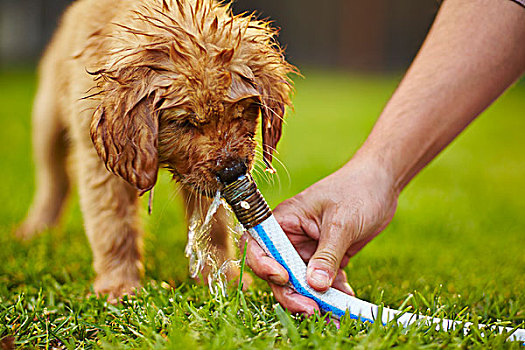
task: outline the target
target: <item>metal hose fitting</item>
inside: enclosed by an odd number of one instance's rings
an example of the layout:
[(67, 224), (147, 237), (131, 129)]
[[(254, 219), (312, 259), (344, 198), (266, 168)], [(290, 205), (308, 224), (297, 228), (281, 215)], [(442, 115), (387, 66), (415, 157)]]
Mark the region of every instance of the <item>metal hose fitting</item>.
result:
[(226, 186), (222, 191), (222, 196), (231, 207), (239, 221), (247, 230), (258, 225), (272, 215), (272, 211), (259, 191), (255, 183), (251, 177), (247, 175), (243, 175), (243, 176)]

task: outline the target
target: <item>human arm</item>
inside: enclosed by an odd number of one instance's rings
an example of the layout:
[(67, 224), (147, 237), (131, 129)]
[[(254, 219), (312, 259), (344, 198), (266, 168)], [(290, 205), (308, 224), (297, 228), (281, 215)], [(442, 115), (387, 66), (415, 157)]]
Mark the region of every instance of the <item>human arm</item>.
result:
[[(389, 223), (394, 213), (399, 194), (414, 176), (425, 166), (510, 85), (523, 74), (525, 67), (525, 10), (513, 2), (501, 0), (477, 0), (473, 1), (447, 0), (443, 4), (432, 28), (416, 58), (382, 113), (364, 144), (350, 161), (339, 170), (278, 206), (274, 212), (278, 220), (301, 255), (308, 263), (308, 283), (317, 290), (325, 290), (331, 285), (344, 291), (351, 292), (341, 267)], [(284, 268), (266, 256), (255, 242), (248, 238), (248, 262), (256, 274), (269, 281), (276, 299), (293, 312), (311, 313), (318, 307), (313, 301), (301, 296), (284, 286), (288, 277)], [(316, 280), (314, 271), (323, 272)]]

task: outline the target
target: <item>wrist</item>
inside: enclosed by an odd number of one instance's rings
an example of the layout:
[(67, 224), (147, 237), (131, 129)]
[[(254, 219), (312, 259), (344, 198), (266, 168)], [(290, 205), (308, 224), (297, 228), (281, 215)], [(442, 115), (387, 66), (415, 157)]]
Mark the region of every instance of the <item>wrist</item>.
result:
[(386, 195), (397, 198), (402, 188), (399, 188), (398, 184), (399, 182), (393, 170), (379, 153), (371, 152), (364, 146), (342, 167), (341, 171), (353, 177), (358, 176), (360, 180), (373, 187), (378, 189), (382, 188)]
[[(368, 168), (370, 172), (390, 185), (392, 190), (397, 196), (417, 173), (437, 152), (434, 148), (443, 142), (436, 140), (442, 134), (438, 131), (436, 137), (429, 129), (436, 129), (434, 125), (427, 125), (419, 122), (418, 114), (406, 114), (402, 115), (398, 112), (401, 108), (391, 101), (385, 108), (367, 139), (349, 163), (356, 163), (363, 167)], [(395, 124), (403, 117), (413, 121), (413, 127), (407, 130), (397, 128)]]

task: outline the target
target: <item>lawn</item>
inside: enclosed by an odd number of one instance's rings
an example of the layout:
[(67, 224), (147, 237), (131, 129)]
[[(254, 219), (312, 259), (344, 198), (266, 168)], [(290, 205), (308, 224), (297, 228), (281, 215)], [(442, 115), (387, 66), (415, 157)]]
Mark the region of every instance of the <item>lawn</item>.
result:
[[(146, 273), (143, 292), (115, 306), (90, 295), (93, 276), (91, 253), (84, 233), (76, 193), (72, 197), (61, 226), (25, 243), (14, 240), (11, 233), (27, 211), (34, 186), (30, 141), (30, 110), (35, 87), (35, 74), (30, 70), (0, 71), (0, 163), (1, 167), (0, 216), (0, 336), (4, 344), (12, 340), (18, 347), (113, 348), (281, 348), (385, 348), (395, 346), (410, 348), (474, 347), (521, 348), (518, 343), (504, 343), (505, 336), (494, 334), (481, 337), (477, 331), (465, 337), (461, 332), (444, 333), (416, 327), (404, 330), (394, 325), (378, 326), (344, 318), (340, 329), (319, 319), (292, 316), (278, 306), (265, 284), (259, 281), (244, 294), (233, 287), (227, 297), (212, 297), (205, 286), (195, 284), (187, 276), (187, 262), (183, 254), (186, 230), (180, 201), (167, 174), (162, 173), (157, 187), (153, 215), (144, 217), (148, 233), (145, 238)], [(399, 309), (404, 302), (414, 311), (472, 322), (499, 323), (523, 327), (525, 319), (525, 116), (525, 86), (523, 82), (511, 89), (408, 186), (400, 198), (399, 208), (391, 225), (351, 261), (347, 269), (351, 284), (360, 298)], [(306, 79), (296, 79), (295, 111), (289, 115), (278, 157), (287, 167), (277, 166), (280, 176), (273, 184), (261, 184), (261, 190), (273, 206), (335, 170), (351, 156), (363, 141), (399, 80), (399, 76), (371, 76), (313, 70), (303, 72)]]

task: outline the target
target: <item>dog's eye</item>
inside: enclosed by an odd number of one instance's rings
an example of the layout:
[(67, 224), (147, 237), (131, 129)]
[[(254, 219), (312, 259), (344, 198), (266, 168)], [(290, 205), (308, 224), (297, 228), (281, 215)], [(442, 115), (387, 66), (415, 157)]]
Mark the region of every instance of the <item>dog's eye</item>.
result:
[(178, 128), (183, 128), (187, 129), (194, 128), (195, 126), (195, 124), (188, 118), (184, 118), (186, 119), (181, 119), (170, 121), (170, 124)]
[(194, 120), (195, 114), (190, 111), (182, 109), (175, 110), (171, 110), (169, 115), (168, 122), (172, 127), (177, 128), (188, 129), (196, 127)]
[(255, 119), (256, 118), (259, 116), (260, 109), (260, 105), (257, 103), (250, 103), (246, 108), (244, 112), (244, 115)]

